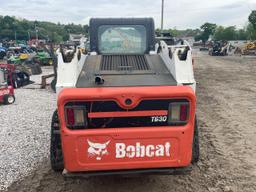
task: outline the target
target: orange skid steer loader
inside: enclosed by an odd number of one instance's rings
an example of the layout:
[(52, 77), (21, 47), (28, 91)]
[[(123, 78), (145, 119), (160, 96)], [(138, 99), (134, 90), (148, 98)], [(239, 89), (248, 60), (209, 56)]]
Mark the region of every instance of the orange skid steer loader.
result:
[(196, 163), (199, 158), (198, 130), (195, 116), (196, 104), (195, 87), (196, 83), (194, 79), (191, 52), (191, 47), (185, 42), (171, 46), (167, 46), (164, 41), (155, 44), (154, 27), (154, 20), (147, 18), (121, 19), (90, 19), (90, 50), (86, 55), (75, 49), (72, 61), (67, 63), (62, 50), (58, 50), (58, 71), (56, 88), (58, 96), (57, 109), (53, 115), (51, 131), (51, 147), (50, 152), (52, 169), (56, 171), (63, 171), (64, 176), (86, 176), (114, 174), (145, 173), (153, 173), (170, 174), (176, 171), (182, 171), (189, 170), (191, 163)]

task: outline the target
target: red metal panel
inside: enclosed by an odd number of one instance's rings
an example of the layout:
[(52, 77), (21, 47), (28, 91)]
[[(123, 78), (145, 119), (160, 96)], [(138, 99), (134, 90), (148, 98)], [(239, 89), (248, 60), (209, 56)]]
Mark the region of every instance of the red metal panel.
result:
[[(195, 95), (192, 89), (186, 86), (164, 86), (162, 87), (137, 87), (115, 88), (83, 88), (79, 89), (73, 88), (68, 88), (61, 91), (58, 100), (58, 111), (60, 119), (62, 144), (65, 168), (70, 172), (109, 170), (136, 169), (158, 168), (163, 167), (167, 168), (172, 167), (184, 167), (189, 165), (191, 160), (194, 128), (195, 108), (196, 106)], [(183, 126), (171, 126), (127, 128), (107, 128), (84, 130), (70, 130), (65, 126), (64, 109), (65, 103), (72, 101), (92, 101), (115, 100), (122, 108), (129, 109), (136, 107), (140, 101), (145, 99), (188, 99), (190, 107), (188, 123)], [(132, 99), (132, 106), (125, 105), (125, 99)]]

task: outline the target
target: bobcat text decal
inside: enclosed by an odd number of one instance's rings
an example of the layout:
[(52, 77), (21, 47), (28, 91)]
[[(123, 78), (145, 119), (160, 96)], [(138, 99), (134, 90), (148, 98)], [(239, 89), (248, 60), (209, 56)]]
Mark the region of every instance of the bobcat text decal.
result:
[[(142, 158), (146, 157), (150, 158), (157, 157), (170, 157), (170, 150), (171, 146), (170, 142), (166, 142), (163, 144), (159, 144), (155, 145), (151, 144), (147, 145), (144, 145), (137, 141), (134, 145), (122, 143), (115, 143), (115, 158), (117, 159), (130, 158)], [(108, 151), (107, 149), (108, 145), (110, 142), (110, 140), (104, 143), (94, 143), (87, 139), (87, 141), (89, 145), (88, 152), (88, 156), (91, 157), (96, 157), (96, 160), (101, 160), (104, 155), (108, 155)]]
[(122, 143), (116, 143), (116, 158), (123, 158), (127, 157), (130, 158), (149, 157), (153, 157), (170, 156), (170, 146), (171, 146), (169, 142), (167, 142), (163, 145), (159, 144), (160, 145), (141, 145), (138, 141), (134, 147), (134, 145), (130, 145), (126, 146), (126, 144)]

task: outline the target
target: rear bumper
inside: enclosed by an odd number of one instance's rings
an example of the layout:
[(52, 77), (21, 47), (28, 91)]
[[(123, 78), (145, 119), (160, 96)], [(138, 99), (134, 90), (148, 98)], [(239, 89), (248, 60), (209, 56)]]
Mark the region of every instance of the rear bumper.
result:
[[(120, 88), (97, 88), (75, 89), (70, 88), (62, 90), (58, 99), (58, 111), (60, 120), (61, 130), (62, 147), (63, 151), (65, 169), (68, 174), (85, 172), (89, 174), (104, 173), (109, 173), (113, 174), (119, 172), (137, 172), (164, 172), (164, 170), (168, 172), (172, 172), (173, 168), (181, 168), (190, 166), (192, 154), (192, 145), (194, 129), (195, 103), (195, 96), (193, 91), (190, 87), (182, 86), (177, 86), (173, 87), (142, 87)], [(65, 122), (64, 107), (67, 102), (74, 101), (116, 99), (121, 106), (125, 98), (133, 98), (135, 104), (145, 98), (155, 99), (167, 98), (176, 99), (187, 99), (190, 104), (189, 119), (187, 124), (183, 126), (166, 126), (144, 127), (104, 128), (84, 130), (71, 130), (66, 127)]]
[(68, 172), (65, 168), (63, 171), (63, 173), (62, 173), (64, 177), (74, 177), (85, 178), (101, 176), (128, 176), (145, 175), (143, 174), (152, 175), (180, 175), (189, 174), (192, 170), (192, 166), (187, 166), (189, 167), (177, 168), (165, 168), (145, 169), (140, 169), (128, 170), (108, 171), (104, 171), (84, 172), (79, 172), (73, 173), (75, 172)]

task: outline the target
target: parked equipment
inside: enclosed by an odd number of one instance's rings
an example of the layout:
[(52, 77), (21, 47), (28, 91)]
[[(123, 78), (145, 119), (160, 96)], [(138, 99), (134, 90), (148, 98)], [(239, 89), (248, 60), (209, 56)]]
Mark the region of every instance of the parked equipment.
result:
[(15, 70), (13, 74), (12, 80), (13, 82), (13, 87), (15, 88), (19, 88), (29, 84), (30, 82), (30, 75), (27, 73), (23, 71), (17, 70)]
[(191, 46), (185, 41), (179, 41), (178, 44), (168, 46), (164, 41), (155, 42), (154, 25), (153, 19), (147, 18), (104, 19), (90, 19), (90, 52), (86, 55), (77, 49), (70, 61), (65, 62), (62, 51), (58, 50), (58, 61), (56, 90), (58, 97), (57, 109), (53, 114), (51, 128), (51, 143), (50, 148), (51, 166), (54, 171), (62, 171), (65, 176), (97, 175), (139, 173), (164, 173), (170, 174), (174, 172), (190, 170), (191, 163), (196, 163), (199, 158), (199, 143), (197, 122), (195, 115), (196, 101), (195, 90), (196, 84), (193, 73)]
[(175, 45), (176, 39), (169, 33), (158, 33), (160, 34), (155, 34), (157, 35), (156, 38), (157, 41), (164, 41), (168, 46)]
[(0, 103), (9, 104), (13, 104), (15, 102), (14, 89), (12, 85), (8, 85), (8, 76), (12, 77), (11, 71), (15, 70), (13, 65), (0, 64)]
[(242, 55), (256, 55), (256, 41), (252, 42), (250, 42), (246, 44), (244, 48), (243, 47), (241, 51)]
[(0, 47), (0, 58), (1, 60), (5, 58), (4, 57), (6, 56), (6, 49), (2, 47)]
[(7, 75), (7, 81), (8, 85), (13, 87), (14, 88), (18, 88), (29, 84), (30, 82), (30, 76), (28, 72), (24, 71), (25, 70), (21, 68), (17, 68), (17, 66), (13, 64), (0, 64), (1, 67), (4, 68), (5, 68)]
[(209, 55), (214, 56), (224, 56), (228, 55), (228, 51), (230, 44), (228, 42), (224, 41), (214, 41), (213, 43), (212, 41), (212, 46), (209, 50)]
[(22, 67), (26, 68), (27, 73), (33, 75), (37, 75), (42, 73), (41, 65), (37, 63), (34, 62), (33, 59), (28, 59), (22, 63), (21, 66), (24, 66)]
[(51, 65), (53, 64), (53, 60), (50, 56), (49, 53), (42, 49), (38, 50), (37, 49), (37, 53), (35, 57), (33, 58), (35, 62), (40, 64), (41, 65)]

